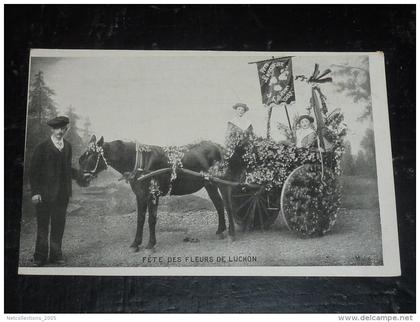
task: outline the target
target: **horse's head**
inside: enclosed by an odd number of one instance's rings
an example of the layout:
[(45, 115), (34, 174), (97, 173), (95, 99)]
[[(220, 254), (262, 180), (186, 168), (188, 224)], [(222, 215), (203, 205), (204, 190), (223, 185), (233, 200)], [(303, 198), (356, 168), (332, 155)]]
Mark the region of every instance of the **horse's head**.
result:
[(108, 168), (107, 160), (105, 159), (103, 147), (104, 142), (104, 138), (102, 136), (97, 142), (94, 134), (89, 141), (87, 150), (81, 155), (79, 159), (80, 171), (84, 181), (88, 185), (92, 179), (98, 175), (98, 173)]

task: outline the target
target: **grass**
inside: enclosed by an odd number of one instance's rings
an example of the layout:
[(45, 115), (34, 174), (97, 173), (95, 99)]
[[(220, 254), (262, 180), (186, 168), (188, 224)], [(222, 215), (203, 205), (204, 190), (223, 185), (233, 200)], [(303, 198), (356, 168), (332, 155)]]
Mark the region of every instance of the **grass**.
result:
[(341, 206), (342, 208), (353, 209), (379, 209), (378, 191), (377, 182), (375, 178), (371, 178), (355, 176), (343, 176), (341, 179), (342, 188), (342, 192), (343, 196)]

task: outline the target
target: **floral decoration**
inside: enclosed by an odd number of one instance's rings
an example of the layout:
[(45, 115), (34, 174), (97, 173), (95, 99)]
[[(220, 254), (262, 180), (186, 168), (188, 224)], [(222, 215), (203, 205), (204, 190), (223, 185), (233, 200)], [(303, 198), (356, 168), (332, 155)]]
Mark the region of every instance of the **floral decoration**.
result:
[(166, 146), (168, 147), (163, 147), (163, 149), (168, 158), (171, 169), (172, 167), (171, 177), (170, 181), (173, 182), (177, 177), (177, 168), (183, 168), (182, 159), (187, 151), (187, 148), (184, 146), (179, 147), (177, 146)]
[(337, 219), (338, 208), (341, 201), (341, 191), (338, 180), (337, 181), (332, 169), (326, 168), (322, 179), (321, 174), (320, 165), (314, 164), (312, 165), (306, 165), (296, 170), (286, 184), (285, 194), (283, 195), (282, 212), (286, 222), (290, 229), (296, 232), (302, 237), (313, 236), (321, 236), (330, 231)]
[(262, 185), (267, 193), (280, 195), (286, 180), (294, 170), (303, 165), (307, 165), (301, 173), (301, 178), (294, 180), (294, 184), (288, 186), (286, 190), (287, 197), (283, 200), (286, 205), (285, 210), (290, 228), (305, 236), (310, 236), (316, 234), (323, 234), (330, 230), (335, 221), (341, 198), (340, 188), (337, 178), (341, 173), (340, 162), (344, 151), (343, 138), (346, 134), (347, 130), (343, 115), (338, 109), (328, 116), (324, 115), (325, 127), (322, 132), (324, 137), (331, 145), (329, 151), (321, 153), (318, 147), (308, 148), (297, 148), (292, 140), (279, 142), (257, 136), (249, 133), (239, 132), (229, 133), (226, 144), (225, 159), (210, 169), (214, 173), (222, 176), (229, 171), (230, 161), (239, 154), (245, 171), (245, 183), (250, 183)]
[(150, 182), (149, 186), (149, 190), (152, 200), (152, 201), (155, 205), (157, 201), (160, 195), (161, 196), (162, 194), (158, 181), (155, 179), (151, 179)]

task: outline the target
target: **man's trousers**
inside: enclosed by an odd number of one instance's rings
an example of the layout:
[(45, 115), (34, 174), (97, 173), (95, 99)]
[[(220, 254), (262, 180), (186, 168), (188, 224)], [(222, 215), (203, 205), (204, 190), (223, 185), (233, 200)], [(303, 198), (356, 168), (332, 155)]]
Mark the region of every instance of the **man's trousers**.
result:
[[(43, 201), (36, 205), (37, 225), (37, 234), (34, 258), (35, 261), (39, 261), (46, 262), (48, 258), (48, 249), (49, 251), (49, 261), (62, 260), (62, 251), (61, 249), (66, 217), (66, 213), (68, 202), (68, 197), (63, 197), (51, 202)], [(51, 226), (50, 235), (49, 234), (49, 229)], [(49, 244), (48, 241), (48, 234), (49, 236)]]

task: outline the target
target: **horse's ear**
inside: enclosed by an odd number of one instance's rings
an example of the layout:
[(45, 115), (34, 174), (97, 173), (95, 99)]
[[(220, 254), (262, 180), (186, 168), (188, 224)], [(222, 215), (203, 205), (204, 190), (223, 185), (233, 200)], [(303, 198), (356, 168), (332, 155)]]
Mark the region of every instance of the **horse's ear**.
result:
[(104, 143), (104, 139), (102, 135), (101, 137), (97, 143), (97, 146), (102, 147), (103, 143)]
[(89, 144), (93, 143), (94, 145), (96, 142), (96, 136), (94, 135), (92, 135), (91, 140), (90, 138)]

